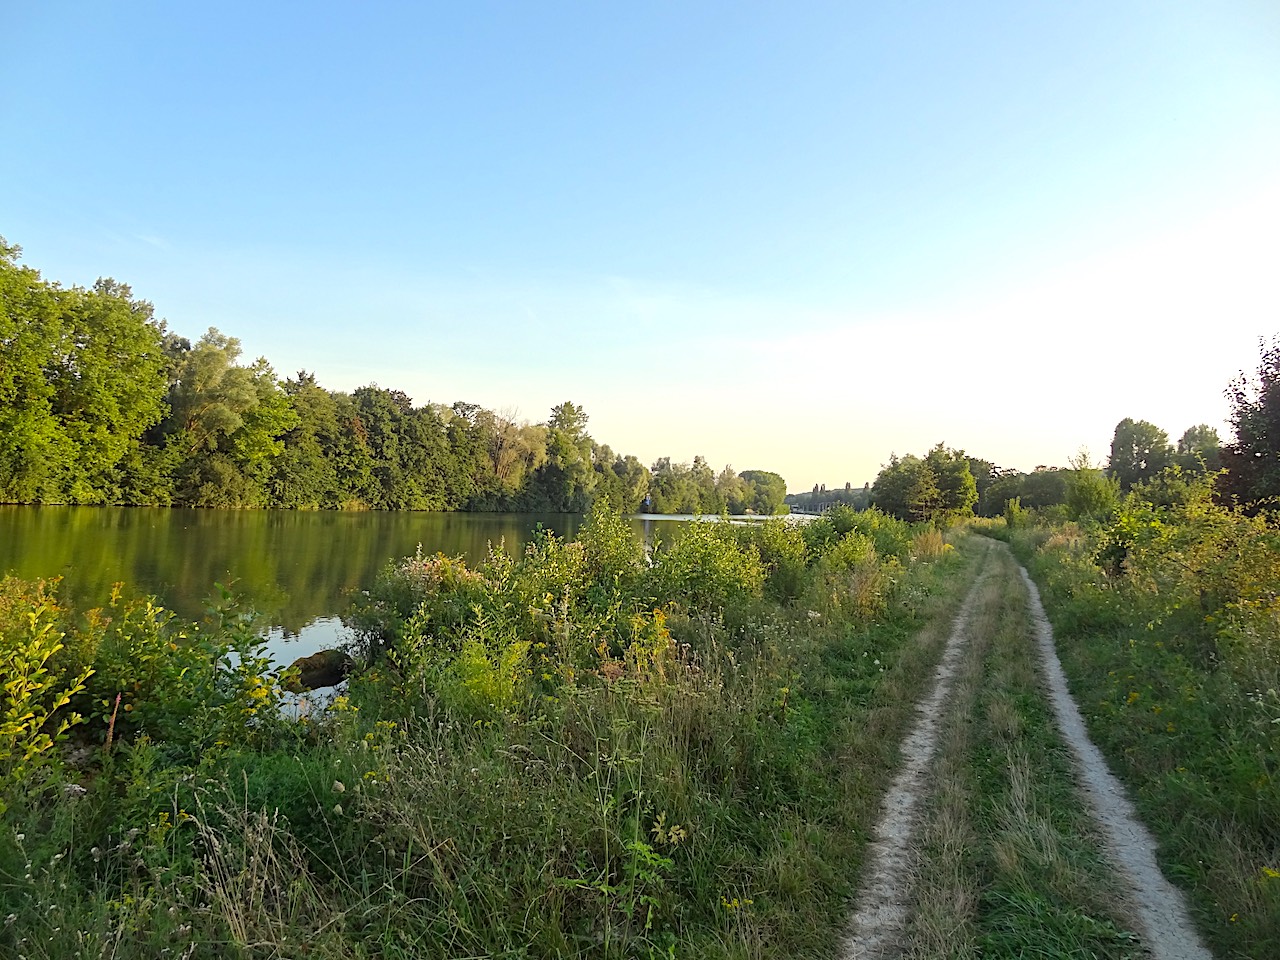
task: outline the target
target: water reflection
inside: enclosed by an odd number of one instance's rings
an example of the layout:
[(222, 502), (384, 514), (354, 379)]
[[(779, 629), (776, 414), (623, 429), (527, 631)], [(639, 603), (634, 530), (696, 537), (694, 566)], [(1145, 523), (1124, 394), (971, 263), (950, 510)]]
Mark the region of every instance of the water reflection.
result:
[[(60, 593), (65, 603), (81, 610), (106, 604), (113, 584), (122, 581), (133, 594), (155, 595), (161, 604), (188, 620), (202, 617), (218, 583), (226, 584), (263, 616), (272, 653), (285, 663), (343, 640), (342, 616), (357, 591), (368, 587), (388, 560), (412, 554), (419, 544), (427, 554), (461, 555), (475, 563), (491, 548), (520, 551), (540, 525), (563, 537), (574, 537), (583, 520), (575, 514), (359, 513), (92, 507), (0, 506), (0, 572), (31, 578), (62, 577)], [(662, 526), (673, 527), (672, 520), (635, 520), (636, 532), (649, 540)]]

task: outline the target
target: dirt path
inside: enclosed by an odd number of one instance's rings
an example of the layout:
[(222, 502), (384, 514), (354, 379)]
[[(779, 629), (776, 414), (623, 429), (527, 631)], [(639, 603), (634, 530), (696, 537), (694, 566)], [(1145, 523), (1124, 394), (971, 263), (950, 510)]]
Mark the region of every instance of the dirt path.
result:
[(1126, 895), (1118, 910), (1141, 937), (1143, 946), (1153, 960), (1213, 960), (1193, 927), (1181, 893), (1164, 878), (1155, 861), (1153, 841), (1086, 732), (1081, 715), (1070, 696), (1039, 595), (1025, 571), (1006, 556), (992, 556), (1008, 548), (988, 542), (982, 548), (979, 572), (956, 616), (937, 672), (934, 688), (918, 706), (916, 722), (902, 745), (903, 766), (888, 792), (867, 858), (849, 931), (840, 951), (841, 960), (885, 960), (911, 952), (914, 900), (929, 893), (912, 889), (918, 872), (918, 837), (939, 761), (940, 724), (959, 721), (953, 679), (962, 662), (971, 633), (987, 621), (973, 614), (984, 586), (995, 575), (1000, 579), (991, 588), (1006, 593), (1026, 586), (1026, 604), (1017, 606), (1015, 619), (1020, 633), (1035, 644), (1037, 669), (1057, 727), (1074, 760), (1076, 782), (1095, 823), (1103, 853)]

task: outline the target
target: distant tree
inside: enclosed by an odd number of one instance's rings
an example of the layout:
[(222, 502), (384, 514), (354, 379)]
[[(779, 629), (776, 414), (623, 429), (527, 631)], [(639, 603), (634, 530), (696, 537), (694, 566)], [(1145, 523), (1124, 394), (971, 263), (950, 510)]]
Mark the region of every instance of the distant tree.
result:
[(970, 515), (977, 498), (976, 486), (963, 451), (954, 451), (938, 443), (924, 458), (908, 455), (900, 459), (895, 456), (881, 471), (871, 489), (872, 503), (884, 512), (911, 522), (930, 522)]
[(1177, 443), (1176, 463), (1185, 472), (1193, 475), (1216, 472), (1221, 467), (1221, 444), (1217, 430), (1203, 423), (1187, 429)]
[(1116, 479), (1107, 475), (1103, 469), (1093, 463), (1087, 451), (1082, 448), (1070, 462), (1070, 471), (1060, 471), (1065, 474), (1066, 494), (1065, 500), (1070, 516), (1076, 520), (1104, 520), (1114, 513), (1120, 501), (1119, 485)]
[(167, 442), (174, 456), (178, 502), (198, 506), (267, 506), (273, 462), (284, 450), (283, 436), (298, 425), (298, 416), (265, 357), (246, 367), (236, 364), (241, 352), (240, 342), (211, 327), (177, 364), (176, 382), (170, 393), (171, 414), (166, 422)]
[(938, 509), (938, 491), (937, 480), (928, 464), (916, 455), (909, 455), (899, 458), (894, 455), (888, 464), (881, 470), (872, 486), (872, 504), (884, 512), (904, 520), (915, 522), (930, 519)]
[(286, 380), (283, 386), (298, 419), (297, 425), (283, 436), (283, 453), (276, 459), (268, 486), (271, 501), (274, 505), (296, 509), (317, 509), (338, 507), (344, 499), (336, 466), (336, 455), (343, 432), (334, 395), (318, 385), (313, 374), (301, 370), (296, 379)]
[(742, 514), (753, 509), (754, 487), (742, 476), (733, 470), (732, 466), (726, 465), (716, 479), (715, 483), (717, 496), (727, 512), (731, 514)]
[(702, 456), (695, 456), (693, 463), (690, 468), (691, 479), (698, 492), (698, 503), (697, 512), (711, 514), (720, 514), (725, 511), (726, 505), (716, 486), (716, 475), (711, 467)]
[(1260, 358), (1255, 377), (1242, 372), (1231, 383), (1225, 392), (1231, 407), (1229, 418), (1234, 434), (1233, 441), (1221, 448), (1222, 463), (1227, 472), (1220, 485), (1223, 494), (1253, 512), (1265, 506), (1275, 507), (1280, 501), (1280, 338), (1259, 342)]
[(585, 430), (588, 418), (581, 406), (566, 402), (554, 407), (546, 424), (546, 461), (537, 473), (536, 482), (541, 502), (548, 510), (567, 512), (583, 512), (590, 506), (596, 478), (592, 457), (592, 440)]
[(1151, 478), (1173, 462), (1173, 451), (1165, 431), (1146, 421), (1136, 421), (1130, 418), (1125, 418), (1117, 424), (1112, 441), (1108, 473), (1118, 481), (1122, 490), (1126, 491), (1136, 484)]
[(1065, 503), (1067, 499), (1067, 483), (1069, 471), (1057, 467), (1039, 466), (1030, 473), (1022, 475), (1020, 479), (1020, 506), (1029, 509), (1039, 509)]
[(751, 509), (758, 514), (773, 515), (783, 512), (786, 495), (786, 482), (782, 476), (774, 472), (762, 470), (745, 470), (738, 476), (751, 487)]
[(36, 270), (18, 264), (21, 249), (0, 239), (0, 500), (7, 502), (35, 502), (58, 499), (59, 481), (75, 452), (53, 410), (54, 387), (45, 372), (59, 343), (63, 342), (65, 326), (57, 287), (44, 282)]
[(939, 443), (927, 453), (925, 461), (934, 476), (939, 492), (939, 509), (947, 518), (954, 519), (971, 516), (978, 499), (976, 483), (970, 468), (970, 459), (961, 451), (952, 450)]

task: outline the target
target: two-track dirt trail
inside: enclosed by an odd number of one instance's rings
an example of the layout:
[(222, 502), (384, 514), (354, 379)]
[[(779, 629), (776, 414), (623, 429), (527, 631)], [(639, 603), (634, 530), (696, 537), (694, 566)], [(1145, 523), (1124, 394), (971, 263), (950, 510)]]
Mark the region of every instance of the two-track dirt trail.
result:
[(1054, 650), (1052, 633), (1034, 586), (1003, 544), (975, 537), (966, 548), (977, 552), (978, 573), (954, 620), (933, 686), (918, 705), (916, 719), (901, 747), (902, 765), (888, 792), (859, 883), (859, 893), (841, 952), (842, 959), (960, 957), (1079, 957), (1211, 960), (1191, 923), (1183, 900), (1155, 866), (1154, 843), (1087, 735)]

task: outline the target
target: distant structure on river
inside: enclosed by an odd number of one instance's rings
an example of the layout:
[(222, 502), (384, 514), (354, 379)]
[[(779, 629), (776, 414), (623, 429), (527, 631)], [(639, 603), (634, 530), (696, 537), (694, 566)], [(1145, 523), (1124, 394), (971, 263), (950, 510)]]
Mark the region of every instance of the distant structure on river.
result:
[(787, 494), (785, 501), (792, 513), (813, 515), (824, 513), (838, 505), (847, 505), (856, 510), (863, 510), (870, 506), (870, 483), (861, 488), (854, 488), (850, 483), (846, 483), (843, 488), (828, 489), (825, 484), (815, 484), (811, 492), (795, 494)]

